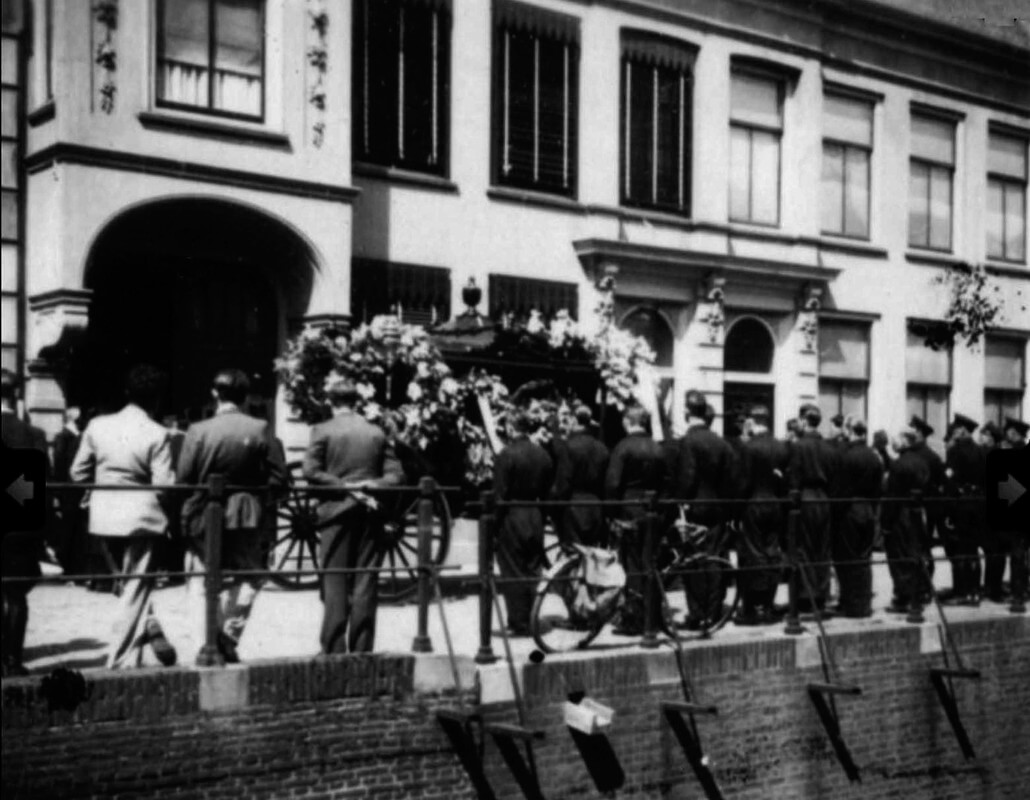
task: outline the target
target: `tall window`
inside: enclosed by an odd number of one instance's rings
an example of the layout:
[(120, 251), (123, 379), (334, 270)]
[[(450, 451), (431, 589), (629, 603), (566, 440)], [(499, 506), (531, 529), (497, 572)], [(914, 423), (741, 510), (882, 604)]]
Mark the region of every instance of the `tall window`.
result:
[(492, 274), (489, 277), (489, 315), (495, 319), (510, 317), (517, 321), (523, 321), (529, 317), (531, 311), (538, 311), (546, 318), (553, 317), (555, 313), (563, 309), (568, 311), (573, 318), (578, 317), (578, 289), (577, 284)]
[(870, 327), (868, 323), (822, 319), (819, 325), (819, 383), (820, 405), (824, 417), (828, 419), (837, 414), (853, 415), (866, 420), (869, 377), (870, 349)]
[(955, 157), (955, 122), (913, 113), (911, 120), (910, 192), (909, 213), (909, 246), (947, 251), (951, 249), (952, 234), (953, 184)]
[(782, 110), (784, 87), (782, 80), (748, 72), (733, 72), (731, 80), (730, 216), (731, 220), (773, 225), (779, 224), (779, 197), (780, 155), (783, 120)]
[(261, 119), (264, 112), (264, 0), (158, 0), (158, 35), (157, 98), (160, 105), (204, 110), (225, 115)]
[(648, 34), (625, 31), (622, 38), (622, 198), (623, 204), (690, 213), (691, 118), (692, 73), (695, 51), (679, 42)]
[(989, 136), (988, 177), (987, 256), (1009, 261), (1026, 262), (1026, 204), (1027, 182), (1027, 137), (1007, 135), (992, 131)]
[(825, 233), (864, 238), (869, 237), (870, 181), (870, 163), (873, 141), (873, 103), (827, 93), (824, 97), (823, 114), (823, 157), (821, 211), (821, 229)]
[(507, 0), (494, 0), (495, 46), (495, 93), (493, 126), (495, 139), (494, 180), (502, 185), (572, 196), (576, 188), (577, 94), (577, 71), (579, 47), (579, 21), (575, 18)]
[(951, 351), (946, 349), (933, 350), (926, 346), (923, 336), (910, 329), (907, 334), (906, 353), (907, 405), (907, 416), (918, 415), (932, 426), (942, 436), (948, 424), (952, 373)]
[(992, 336), (987, 336), (985, 346), (985, 391), (984, 395), (985, 421), (993, 421), (1000, 424), (1007, 417), (1022, 418), (1023, 397), (1025, 392), (1025, 377), (1026, 339)]
[(354, 26), (352, 112), (355, 160), (387, 166), (438, 174), (446, 173), (448, 96), (449, 90), (450, 0), (356, 0), (354, 7)]

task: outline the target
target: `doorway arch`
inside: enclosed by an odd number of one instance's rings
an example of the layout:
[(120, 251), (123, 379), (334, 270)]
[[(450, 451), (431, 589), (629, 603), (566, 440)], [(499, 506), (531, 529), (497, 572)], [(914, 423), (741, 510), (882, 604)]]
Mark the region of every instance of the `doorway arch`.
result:
[(776, 351), (776, 342), (772, 331), (765, 321), (753, 316), (743, 316), (732, 323), (728, 329), (724, 344), (724, 379), (723, 390), (724, 412), (723, 428), (725, 436), (740, 436), (742, 417), (749, 415), (754, 407), (765, 407), (770, 419), (774, 419), (775, 407), (775, 384), (774, 367)]
[(166, 371), (169, 377), (161, 412), (190, 420), (202, 418), (210, 407), (209, 387), (214, 371), (228, 367), (242, 368), (252, 380), (252, 395), (269, 410), (275, 395), (274, 357), (280, 352), (289, 319), (301, 317), (308, 306), (316, 263), (312, 250), (295, 231), (263, 212), (230, 202), (203, 198), (180, 198), (153, 202), (127, 210), (106, 225), (93, 244), (86, 265), (85, 284), (92, 292), (85, 358), (75, 365), (69, 381), (69, 402), (103, 411), (120, 406), (123, 375), (136, 363), (150, 363)]

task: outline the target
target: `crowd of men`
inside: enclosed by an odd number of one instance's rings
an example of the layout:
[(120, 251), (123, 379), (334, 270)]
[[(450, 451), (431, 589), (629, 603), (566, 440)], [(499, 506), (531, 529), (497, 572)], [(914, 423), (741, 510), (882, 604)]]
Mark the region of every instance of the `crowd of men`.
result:
[[(510, 427), (511, 441), (496, 460), (494, 488), (499, 501), (497, 559), (502, 575), (513, 580), (503, 583), (510, 635), (528, 635), (535, 579), (544, 567), (544, 514), (534, 501), (560, 499), (576, 502), (553, 516), (559, 540), (590, 546), (607, 546), (612, 517), (618, 521), (629, 598), (616, 633), (635, 636), (643, 631), (646, 575), (652, 565), (645, 563), (641, 520), (648, 511), (644, 498), (674, 499), (686, 506), (689, 521), (707, 528), (706, 547), (715, 555), (736, 549), (741, 604), (735, 622), (750, 625), (770, 623), (784, 610), (773, 602), (784, 572), (789, 506), (782, 501), (793, 493), (800, 501), (795, 547), (798, 560), (805, 565), (798, 588), (798, 609), (861, 618), (872, 614), (872, 552), (884, 547), (894, 587), (889, 612), (904, 613), (932, 599), (933, 545), (940, 541), (951, 564), (953, 586), (939, 594), (943, 603), (977, 605), (983, 597), (999, 603), (1009, 594), (1027, 596), (1027, 531), (989, 532), (985, 514), (986, 453), (993, 448), (1025, 448), (1028, 424), (1010, 417), (1002, 427), (987, 422), (976, 439), (977, 423), (958, 413), (947, 431), (945, 459), (927, 443), (935, 430), (917, 416), (892, 439), (879, 430), (871, 442), (865, 421), (837, 414), (824, 437), (820, 408), (805, 403), (781, 440), (773, 436), (768, 408), (759, 407), (731, 412), (726, 421), (735, 434), (723, 438), (710, 429), (716, 414), (699, 391), (686, 392), (686, 433), (678, 440), (659, 442), (651, 436), (649, 415), (641, 406), (627, 407), (623, 417), (625, 436), (610, 452), (600, 440), (589, 408), (580, 405), (566, 423), (533, 431), (529, 415), (515, 415)], [(704, 612), (687, 593), (687, 616), (677, 624), (696, 629)], [(836, 607), (828, 608), (833, 572), (839, 585)], [(615, 509), (590, 504), (591, 499), (628, 501)], [(1001, 583), (1008, 560), (1012, 574), (1009, 588)]]

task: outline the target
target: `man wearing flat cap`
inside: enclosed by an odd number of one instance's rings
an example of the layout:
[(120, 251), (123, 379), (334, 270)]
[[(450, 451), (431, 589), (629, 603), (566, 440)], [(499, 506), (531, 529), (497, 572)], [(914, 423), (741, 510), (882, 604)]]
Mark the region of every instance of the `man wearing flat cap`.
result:
[(979, 552), (986, 526), (984, 501), (966, 499), (982, 497), (985, 491), (986, 463), (985, 452), (972, 439), (979, 424), (962, 414), (956, 414), (951, 425), (953, 433), (946, 460), (947, 494), (956, 500), (948, 505), (950, 525), (942, 525), (945, 550), (951, 564), (953, 585), (951, 596), (943, 602), (967, 605), (979, 605), (981, 576)]
[[(912, 453), (925, 461), (929, 469), (930, 479), (922, 494), (927, 498), (939, 498), (943, 496), (946, 480), (944, 459), (928, 443), (928, 439), (935, 433), (934, 428), (917, 415), (913, 415), (908, 426), (914, 435), (914, 442), (911, 448)], [(935, 535), (942, 536), (945, 509), (941, 503), (933, 501), (927, 505), (925, 512), (927, 523), (924, 529), (922, 545), (926, 567), (932, 577), (934, 570), (934, 564), (932, 556), (932, 547)], [(945, 598), (951, 594), (946, 592)]]
[(812, 403), (801, 406), (799, 415), (801, 424), (798, 440), (793, 444), (789, 466), (789, 484), (791, 489), (799, 491), (804, 502), (802, 506), (798, 542), (799, 555), (806, 563), (809, 582), (803, 581), (799, 593), (799, 608), (804, 611), (824, 608), (830, 586), (831, 534), (831, 506), (825, 501), (837, 491), (839, 464), (839, 449), (823, 438), (818, 430), (822, 419), (820, 409)]
[[(333, 411), (332, 419), (314, 426), (303, 464), (303, 475), (311, 485), (353, 490), (348, 492), (323, 496), (316, 512), (321, 527), (319, 560), (326, 569), (371, 569), (381, 566), (384, 553), (381, 543), (381, 522), (373, 512), (372, 502), (359, 491), (364, 488), (400, 484), (403, 475), (401, 465), (388, 438), (382, 429), (366, 420), (356, 409), (359, 396), (354, 382), (334, 375), (327, 383), (326, 392)], [(324, 612), (320, 638), (323, 654), (370, 652), (374, 645), (379, 575), (374, 572), (336, 572), (322, 575)]]

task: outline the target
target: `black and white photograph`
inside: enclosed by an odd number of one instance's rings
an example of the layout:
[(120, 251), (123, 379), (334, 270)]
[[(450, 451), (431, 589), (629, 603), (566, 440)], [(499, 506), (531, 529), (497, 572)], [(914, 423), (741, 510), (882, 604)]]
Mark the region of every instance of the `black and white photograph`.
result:
[(1030, 0), (3, 0), (0, 351), (2, 358), (2, 797), (9, 798), (552, 800), (593, 797), (674, 800), (1019, 800), (1030, 795), (1030, 306)]

